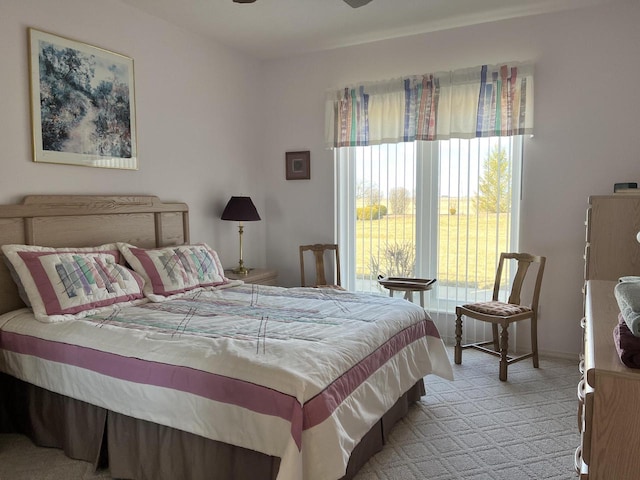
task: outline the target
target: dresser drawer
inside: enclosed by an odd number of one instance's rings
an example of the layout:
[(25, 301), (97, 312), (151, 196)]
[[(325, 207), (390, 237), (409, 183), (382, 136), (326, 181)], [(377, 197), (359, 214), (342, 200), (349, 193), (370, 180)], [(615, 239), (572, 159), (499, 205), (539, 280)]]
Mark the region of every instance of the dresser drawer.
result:
[(587, 279), (591, 278), (590, 265), (591, 265), (590, 258), (591, 250), (590, 245), (588, 242), (585, 246), (583, 258), (584, 258), (584, 278)]

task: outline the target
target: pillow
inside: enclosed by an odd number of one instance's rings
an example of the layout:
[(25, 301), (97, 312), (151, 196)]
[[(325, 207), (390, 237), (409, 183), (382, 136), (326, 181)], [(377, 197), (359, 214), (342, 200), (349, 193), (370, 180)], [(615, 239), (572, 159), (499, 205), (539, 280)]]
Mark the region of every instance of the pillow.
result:
[(27, 294), (21, 281), (12, 263), (8, 259), (7, 257), (3, 255), (3, 259), (6, 266), (9, 271), (11, 277), (17, 287), (19, 296), (23, 302), (27, 307), (31, 307), (31, 304), (28, 298)]
[[(11, 277), (17, 287), (19, 296), (27, 307), (31, 307), (31, 304), (23, 284), (18, 275), (15, 268), (6, 256), (3, 256), (4, 262), (8, 269)], [(119, 251), (115, 243), (111, 243), (95, 247), (91, 247), (87, 249), (79, 248), (74, 249), (74, 248), (69, 249), (59, 248), (57, 251), (71, 250), (76, 251), (88, 250), (93, 251), (108, 251), (117, 254), (117, 263), (124, 264), (124, 258)], [(29, 247), (24, 245), (22, 246)]]
[(146, 297), (153, 301), (161, 301), (199, 288), (214, 287), (224, 285), (231, 281), (224, 276), (224, 270), (216, 252), (206, 244), (184, 245), (152, 249), (145, 249), (122, 243), (117, 243), (118, 247), (131, 267), (144, 278), (145, 282), (144, 292)]
[(52, 322), (78, 318), (94, 313), (97, 309), (119, 303), (126, 303), (143, 298), (143, 290), (144, 280), (137, 274), (119, 263), (122, 257), (115, 244), (108, 244), (99, 247), (83, 248), (55, 248), (21, 245), (3, 245), (2, 249), (7, 261), (12, 265), (37, 319), (44, 322)]

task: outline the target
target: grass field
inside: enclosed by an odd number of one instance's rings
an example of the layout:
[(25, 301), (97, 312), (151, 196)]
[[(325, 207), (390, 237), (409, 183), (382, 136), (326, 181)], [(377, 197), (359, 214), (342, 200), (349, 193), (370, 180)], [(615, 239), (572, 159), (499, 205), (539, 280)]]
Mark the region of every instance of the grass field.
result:
[[(438, 257), (437, 276), (439, 284), (463, 285), (485, 288), (493, 286), (498, 255), (502, 251), (507, 251), (509, 243), (509, 214), (484, 214), (478, 215), (444, 214), (439, 216), (438, 235)], [(402, 275), (397, 271), (393, 271), (393, 265), (401, 261), (402, 248), (394, 248), (394, 246), (413, 245), (415, 241), (415, 215), (389, 215), (377, 220), (357, 220), (356, 225), (356, 271), (358, 276), (372, 276), (371, 259), (374, 254), (385, 258), (380, 258), (380, 273), (388, 275)], [(391, 246), (391, 254), (383, 252)]]

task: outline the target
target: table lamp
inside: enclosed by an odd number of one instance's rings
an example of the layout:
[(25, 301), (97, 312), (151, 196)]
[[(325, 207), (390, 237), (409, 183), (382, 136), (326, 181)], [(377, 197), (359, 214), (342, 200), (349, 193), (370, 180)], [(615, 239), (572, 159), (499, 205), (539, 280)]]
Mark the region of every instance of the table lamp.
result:
[(247, 275), (250, 270), (244, 267), (243, 256), (243, 221), (259, 221), (261, 219), (250, 197), (242, 196), (232, 196), (228, 202), (222, 214), (221, 219), (224, 220), (239, 221), (239, 264), (237, 268), (232, 270), (235, 274)]

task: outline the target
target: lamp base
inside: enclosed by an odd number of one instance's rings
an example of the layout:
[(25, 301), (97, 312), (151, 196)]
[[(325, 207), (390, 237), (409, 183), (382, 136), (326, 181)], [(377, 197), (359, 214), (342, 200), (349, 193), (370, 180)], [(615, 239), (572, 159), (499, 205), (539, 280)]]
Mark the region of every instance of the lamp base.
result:
[(238, 268), (232, 269), (232, 271), (234, 274), (243, 275), (248, 275), (251, 269), (249, 269), (243, 266), (239, 266)]

